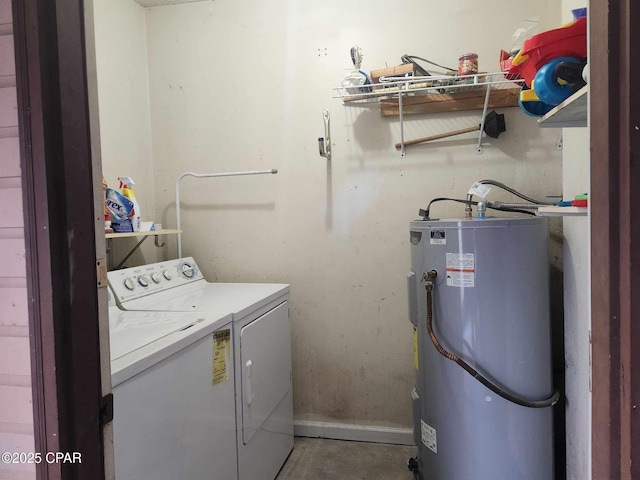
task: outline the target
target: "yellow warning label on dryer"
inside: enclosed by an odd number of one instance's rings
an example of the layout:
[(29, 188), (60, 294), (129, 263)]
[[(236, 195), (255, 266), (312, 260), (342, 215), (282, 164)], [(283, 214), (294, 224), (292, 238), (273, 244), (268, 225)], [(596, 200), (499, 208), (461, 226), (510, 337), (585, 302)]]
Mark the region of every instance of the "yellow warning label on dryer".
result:
[(414, 361), (414, 365), (416, 370), (420, 369), (419, 368), (418, 346), (418, 334), (417, 329), (414, 325), (413, 330), (413, 339)]
[(227, 364), (229, 360), (230, 350), (230, 330), (226, 329), (214, 333), (213, 344), (213, 362), (212, 385), (216, 385), (225, 381), (228, 380)]

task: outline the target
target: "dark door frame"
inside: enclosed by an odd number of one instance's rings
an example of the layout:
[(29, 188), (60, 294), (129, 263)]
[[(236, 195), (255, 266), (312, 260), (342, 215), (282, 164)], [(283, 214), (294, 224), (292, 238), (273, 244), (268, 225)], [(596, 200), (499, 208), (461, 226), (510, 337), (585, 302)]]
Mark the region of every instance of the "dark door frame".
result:
[(35, 448), (37, 452), (81, 452), (82, 463), (40, 463), (36, 469), (38, 479), (104, 479), (104, 465), (101, 411), (101, 383), (94, 200), (85, 54), (85, 37), (82, 0), (13, 0), (14, 29), (23, 193), (31, 346)]
[(590, 3), (591, 51), (590, 55), (591, 199), (592, 345), (592, 467), (594, 480), (609, 479), (629, 480), (640, 477), (640, 421), (640, 365), (640, 219), (637, 215), (640, 207), (640, 96), (637, 91), (640, 74), (640, 3), (636, 0), (595, 0)]

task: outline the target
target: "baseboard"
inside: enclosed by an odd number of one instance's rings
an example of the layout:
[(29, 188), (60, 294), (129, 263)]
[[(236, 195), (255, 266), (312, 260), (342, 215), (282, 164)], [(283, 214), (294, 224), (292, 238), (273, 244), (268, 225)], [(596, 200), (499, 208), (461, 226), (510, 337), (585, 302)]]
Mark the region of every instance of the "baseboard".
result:
[(294, 435), (303, 437), (324, 438), (342, 440), (358, 441), (404, 445), (414, 445), (413, 436), (413, 431), (409, 429), (381, 427), (377, 427), (362, 425), (329, 423), (321, 422), (299, 421), (294, 421)]

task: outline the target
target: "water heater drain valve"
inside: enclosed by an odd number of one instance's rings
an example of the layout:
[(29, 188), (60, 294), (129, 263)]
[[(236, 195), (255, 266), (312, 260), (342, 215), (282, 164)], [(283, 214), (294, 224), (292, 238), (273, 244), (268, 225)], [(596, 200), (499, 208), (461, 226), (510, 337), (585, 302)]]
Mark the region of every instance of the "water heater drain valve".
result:
[(433, 286), (433, 281), (437, 276), (437, 271), (433, 269), (431, 270), (423, 273), (422, 280), (424, 282), (425, 282), (427, 287), (431, 286), (432, 288)]

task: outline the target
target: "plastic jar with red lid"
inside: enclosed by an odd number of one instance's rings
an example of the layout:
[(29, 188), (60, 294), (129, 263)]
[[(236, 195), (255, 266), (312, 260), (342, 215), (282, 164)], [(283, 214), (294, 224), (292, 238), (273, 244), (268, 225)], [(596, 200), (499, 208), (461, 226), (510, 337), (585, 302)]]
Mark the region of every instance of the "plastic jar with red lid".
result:
[(467, 53), (460, 56), (459, 60), (458, 69), (458, 76), (470, 75), (478, 74), (478, 55), (475, 53)]

